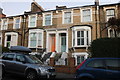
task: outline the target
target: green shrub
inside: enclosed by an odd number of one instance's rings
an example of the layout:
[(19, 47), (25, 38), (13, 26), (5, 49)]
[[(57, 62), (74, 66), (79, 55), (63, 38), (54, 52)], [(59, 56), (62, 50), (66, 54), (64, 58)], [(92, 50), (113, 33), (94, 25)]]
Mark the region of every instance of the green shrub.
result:
[(91, 45), (90, 51), (93, 58), (94, 57), (120, 57), (120, 38), (102, 38), (100, 39), (94, 40)]
[(8, 47), (4, 47), (0, 45), (0, 52), (9, 52), (9, 48)]

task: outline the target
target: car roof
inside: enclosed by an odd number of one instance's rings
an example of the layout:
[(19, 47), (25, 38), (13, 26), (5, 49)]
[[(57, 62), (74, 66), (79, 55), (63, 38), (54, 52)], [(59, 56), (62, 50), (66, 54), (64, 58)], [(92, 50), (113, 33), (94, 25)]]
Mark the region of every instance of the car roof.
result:
[(111, 57), (108, 57), (104, 58), (88, 58), (93, 60), (97, 59), (95, 60), (100, 59), (98, 60), (102, 59), (100, 60), (105, 59), (120, 59), (120, 58), (115, 58)]

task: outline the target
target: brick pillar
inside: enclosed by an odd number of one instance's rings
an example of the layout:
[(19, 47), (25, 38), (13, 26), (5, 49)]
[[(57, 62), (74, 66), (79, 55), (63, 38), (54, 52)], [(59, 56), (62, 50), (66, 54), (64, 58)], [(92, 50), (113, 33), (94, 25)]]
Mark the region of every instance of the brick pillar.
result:
[(50, 66), (54, 66), (55, 64), (54, 58), (50, 58)]
[(71, 57), (69, 59), (68, 57), (68, 62), (70, 67), (74, 67), (75, 65), (75, 58)]
[(75, 73), (75, 58), (71, 57), (68, 59), (69, 63), (69, 73)]

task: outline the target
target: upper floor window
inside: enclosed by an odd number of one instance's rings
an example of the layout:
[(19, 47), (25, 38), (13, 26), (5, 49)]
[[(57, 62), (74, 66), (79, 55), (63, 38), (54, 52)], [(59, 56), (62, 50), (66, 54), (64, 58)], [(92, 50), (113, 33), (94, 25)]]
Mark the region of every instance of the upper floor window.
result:
[(8, 22), (8, 20), (7, 19), (3, 19), (2, 21), (1, 30), (7, 30)]
[(64, 18), (63, 23), (66, 24), (73, 22), (72, 21), (72, 12), (64, 12)]
[(92, 21), (91, 16), (91, 9), (84, 9), (83, 11), (82, 9), (82, 14), (81, 19), (82, 17), (81, 21), (84, 22), (88, 22)]
[(115, 29), (108, 28), (108, 37), (120, 37), (120, 31), (116, 31)]
[(47, 13), (43, 15), (43, 25), (46, 26), (52, 25), (52, 14), (50, 13), (47, 14)]
[(38, 47), (42, 48), (43, 46), (43, 30), (37, 29), (33, 29), (35, 30), (30, 30), (29, 33), (29, 45), (27, 45), (31, 48), (38, 48)]
[(36, 15), (30, 15), (29, 18), (29, 27), (35, 27), (36, 25), (37, 18)]
[(20, 18), (14, 18), (14, 29), (19, 29), (20, 27)]
[(115, 17), (115, 9), (107, 9), (106, 12), (106, 19), (108, 22), (109, 18), (114, 17)]
[(5, 47), (16, 46), (17, 46), (18, 37), (18, 33), (12, 32), (7, 32), (9, 33), (5, 33)]
[(90, 44), (91, 40), (91, 28), (89, 27), (74, 27), (73, 30), (73, 47), (86, 47)]

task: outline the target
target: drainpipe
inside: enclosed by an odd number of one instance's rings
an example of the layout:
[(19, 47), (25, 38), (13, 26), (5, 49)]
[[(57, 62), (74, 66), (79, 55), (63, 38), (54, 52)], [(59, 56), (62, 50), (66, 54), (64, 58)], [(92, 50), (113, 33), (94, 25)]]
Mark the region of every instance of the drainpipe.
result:
[(23, 34), (24, 22), (24, 15), (22, 15), (22, 26), (21, 31), (22, 29), (21, 34), (21, 46), (23, 46)]
[(96, 40), (98, 37), (98, 15), (96, 15), (100, 13), (98, 13), (99, 7), (99, 0), (95, 0), (95, 21), (96, 25), (95, 23), (96, 27)]
[(25, 36), (26, 32), (25, 34), (26, 26), (26, 14), (25, 14), (21, 17), (23, 17), (23, 21), (22, 28), (22, 39), (21, 40), (22, 46), (26, 46), (24, 45), (25, 43)]

